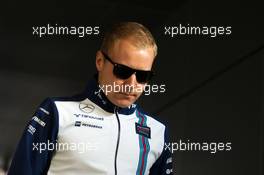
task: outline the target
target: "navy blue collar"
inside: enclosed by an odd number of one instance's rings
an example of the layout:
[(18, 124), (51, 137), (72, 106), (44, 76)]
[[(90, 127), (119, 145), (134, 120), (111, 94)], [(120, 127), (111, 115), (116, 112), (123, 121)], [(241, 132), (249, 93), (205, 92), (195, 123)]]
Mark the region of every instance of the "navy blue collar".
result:
[(132, 104), (130, 107), (122, 108), (115, 105), (109, 101), (103, 91), (101, 90), (97, 81), (97, 80), (96, 76), (95, 78), (91, 79), (88, 83), (84, 93), (85, 96), (94, 103), (101, 107), (103, 109), (108, 112), (114, 113), (115, 109), (118, 113), (128, 115), (132, 114), (135, 110), (136, 108), (136, 104)]

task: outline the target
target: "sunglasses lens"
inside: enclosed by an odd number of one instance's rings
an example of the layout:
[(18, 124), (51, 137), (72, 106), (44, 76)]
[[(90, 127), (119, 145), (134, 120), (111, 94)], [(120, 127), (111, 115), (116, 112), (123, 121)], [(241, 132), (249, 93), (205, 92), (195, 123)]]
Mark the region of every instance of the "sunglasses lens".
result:
[(113, 72), (116, 77), (122, 79), (126, 79), (130, 77), (134, 72), (133, 70), (128, 67), (121, 65), (115, 65), (114, 68)]
[(105, 58), (106, 59), (111, 63), (114, 65), (113, 72), (116, 77), (122, 79), (128, 79), (132, 74), (136, 72), (136, 78), (138, 83), (148, 83), (146, 82), (150, 81), (154, 74), (152, 71), (148, 71), (138, 70), (133, 69), (124, 65), (119, 64), (115, 63), (103, 52), (102, 52)]
[(151, 80), (151, 79), (153, 76), (154, 75), (152, 71), (147, 71), (135, 70), (123, 65), (116, 64), (114, 67), (113, 72), (116, 77), (122, 79), (128, 79), (132, 74), (136, 72), (136, 78), (138, 83), (146, 83)]
[(136, 74), (136, 76), (138, 83), (146, 83), (151, 80), (151, 79), (153, 76), (153, 72), (151, 71), (137, 71)]

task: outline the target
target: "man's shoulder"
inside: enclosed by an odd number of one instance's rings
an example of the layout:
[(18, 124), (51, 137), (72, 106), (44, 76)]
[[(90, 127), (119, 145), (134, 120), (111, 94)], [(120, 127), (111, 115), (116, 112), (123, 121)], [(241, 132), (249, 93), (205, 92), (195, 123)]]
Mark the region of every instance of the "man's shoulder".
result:
[(53, 97), (48, 97), (44, 98), (44, 101), (43, 99), (39, 106), (40, 109), (45, 109), (50, 110), (58, 108), (56, 104), (60, 102), (79, 102), (85, 99), (85, 98), (82, 94), (78, 94), (78, 95), (69, 96)]

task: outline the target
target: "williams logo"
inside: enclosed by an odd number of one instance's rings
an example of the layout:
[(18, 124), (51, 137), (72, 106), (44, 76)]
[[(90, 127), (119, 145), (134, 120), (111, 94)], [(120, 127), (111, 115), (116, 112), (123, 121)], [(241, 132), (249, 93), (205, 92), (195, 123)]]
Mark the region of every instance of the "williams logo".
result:
[(91, 104), (80, 103), (79, 106), (80, 110), (86, 113), (89, 113), (94, 112), (92, 111), (96, 108)]
[(144, 136), (148, 138), (151, 138), (151, 131), (150, 127), (147, 126), (143, 126), (138, 123), (135, 123), (135, 125), (136, 133), (140, 135)]

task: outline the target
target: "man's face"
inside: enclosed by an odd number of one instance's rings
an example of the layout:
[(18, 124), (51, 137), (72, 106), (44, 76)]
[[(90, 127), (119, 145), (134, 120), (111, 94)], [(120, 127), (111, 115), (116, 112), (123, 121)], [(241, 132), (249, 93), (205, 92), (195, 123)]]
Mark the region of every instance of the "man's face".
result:
[[(134, 103), (138, 99), (143, 92), (139, 90), (143, 90), (146, 84), (138, 83), (136, 79), (136, 75), (132, 74), (128, 79), (122, 79), (118, 78), (113, 74), (113, 70), (114, 66), (112, 63), (105, 59), (101, 51), (98, 51), (96, 57), (96, 65), (99, 75), (99, 83), (101, 87), (103, 86), (110, 85), (112, 86), (112, 91), (105, 93), (107, 97), (111, 102), (117, 106), (122, 107), (127, 107)], [(153, 48), (149, 47), (145, 48), (138, 48), (131, 44), (133, 40), (125, 39), (120, 39), (122, 40), (117, 40), (107, 54), (111, 58), (113, 62), (127, 66), (134, 69), (141, 70), (151, 70), (152, 65), (154, 58), (154, 52)], [(123, 91), (120, 91), (116, 88), (117, 91), (114, 90), (114, 86), (119, 87), (123, 87)], [(124, 87), (134, 87), (134, 90), (129, 92), (129, 88)], [(108, 90), (111, 90), (109, 86)]]

